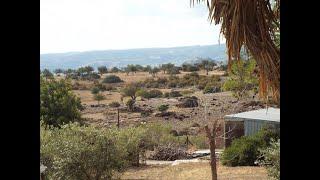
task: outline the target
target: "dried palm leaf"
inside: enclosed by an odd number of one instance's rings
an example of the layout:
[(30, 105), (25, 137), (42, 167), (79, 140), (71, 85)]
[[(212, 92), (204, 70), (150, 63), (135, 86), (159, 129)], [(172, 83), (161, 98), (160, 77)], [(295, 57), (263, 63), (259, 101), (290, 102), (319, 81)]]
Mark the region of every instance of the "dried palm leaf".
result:
[(277, 21), (280, 14), (279, 10), (280, 4), (280, 0), (273, 1), (275, 8), (272, 8), (269, 0), (190, 0), (192, 6), (195, 3), (206, 2), (209, 12), (209, 19), (211, 23), (221, 24), (221, 33), (225, 36), (226, 41), (229, 63), (236, 60), (240, 60), (240, 52), (242, 47), (245, 47), (255, 59), (259, 68), (260, 76), (260, 95), (265, 98), (267, 97), (269, 88), (273, 94), (274, 99), (280, 104), (280, 49), (274, 44), (275, 36), (275, 31), (280, 31), (280, 25)]

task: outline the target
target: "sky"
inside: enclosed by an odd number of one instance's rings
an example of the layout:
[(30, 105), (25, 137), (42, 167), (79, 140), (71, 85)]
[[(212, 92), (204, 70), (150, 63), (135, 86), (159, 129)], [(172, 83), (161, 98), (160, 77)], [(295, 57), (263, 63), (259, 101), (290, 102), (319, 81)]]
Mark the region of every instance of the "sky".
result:
[(208, 21), (208, 12), (204, 4), (198, 4), (190, 8), (190, 0), (40, 0), (40, 53), (53, 53), (96, 50), (123, 49), (141, 48), (166, 47), (218, 44), (219, 38), (220, 26), (212, 24)]

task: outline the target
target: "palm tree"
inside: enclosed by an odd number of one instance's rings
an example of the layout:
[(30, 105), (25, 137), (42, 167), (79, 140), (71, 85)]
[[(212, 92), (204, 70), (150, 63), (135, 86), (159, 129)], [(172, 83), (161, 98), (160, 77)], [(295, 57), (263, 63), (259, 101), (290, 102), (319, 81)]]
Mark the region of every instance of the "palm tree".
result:
[(256, 61), (259, 68), (260, 80), (260, 96), (266, 98), (268, 94), (268, 90), (272, 91), (273, 98), (280, 104), (280, 49), (277, 41), (280, 30), (280, 0), (202, 0), (190, 0), (190, 4), (205, 2), (209, 11), (209, 17), (210, 23), (221, 24), (221, 32), (224, 36), (226, 40), (227, 50), (229, 62), (240, 60), (240, 52), (243, 47), (251, 54)]

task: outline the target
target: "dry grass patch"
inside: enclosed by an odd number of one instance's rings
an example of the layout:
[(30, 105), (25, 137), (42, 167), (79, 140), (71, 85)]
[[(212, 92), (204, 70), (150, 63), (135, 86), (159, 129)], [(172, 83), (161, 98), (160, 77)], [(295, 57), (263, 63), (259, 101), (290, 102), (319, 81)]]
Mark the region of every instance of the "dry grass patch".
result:
[[(147, 166), (131, 169), (127, 171), (122, 175), (121, 179), (150, 179), (181, 180), (195, 180), (193, 179), (202, 180), (207, 180), (211, 179), (211, 174), (210, 167), (209, 163), (187, 163), (185, 164), (181, 164), (174, 166), (169, 165)], [(221, 180), (264, 180), (268, 179), (266, 169), (262, 167), (226, 167), (218, 164), (218, 179)]]

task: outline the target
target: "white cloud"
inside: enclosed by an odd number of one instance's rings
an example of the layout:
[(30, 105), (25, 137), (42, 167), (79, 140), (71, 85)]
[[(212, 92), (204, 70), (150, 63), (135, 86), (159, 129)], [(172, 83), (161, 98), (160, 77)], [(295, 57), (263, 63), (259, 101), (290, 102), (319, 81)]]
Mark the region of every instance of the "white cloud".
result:
[(189, 0), (118, 0), (114, 1), (108, 0), (41, 0), (40, 5), (40, 53), (94, 50), (115, 49), (180, 46), (204, 44), (217, 44), (218, 40), (220, 27), (209, 24), (207, 20), (207, 8), (203, 5), (197, 5), (193, 8), (190, 7)]

